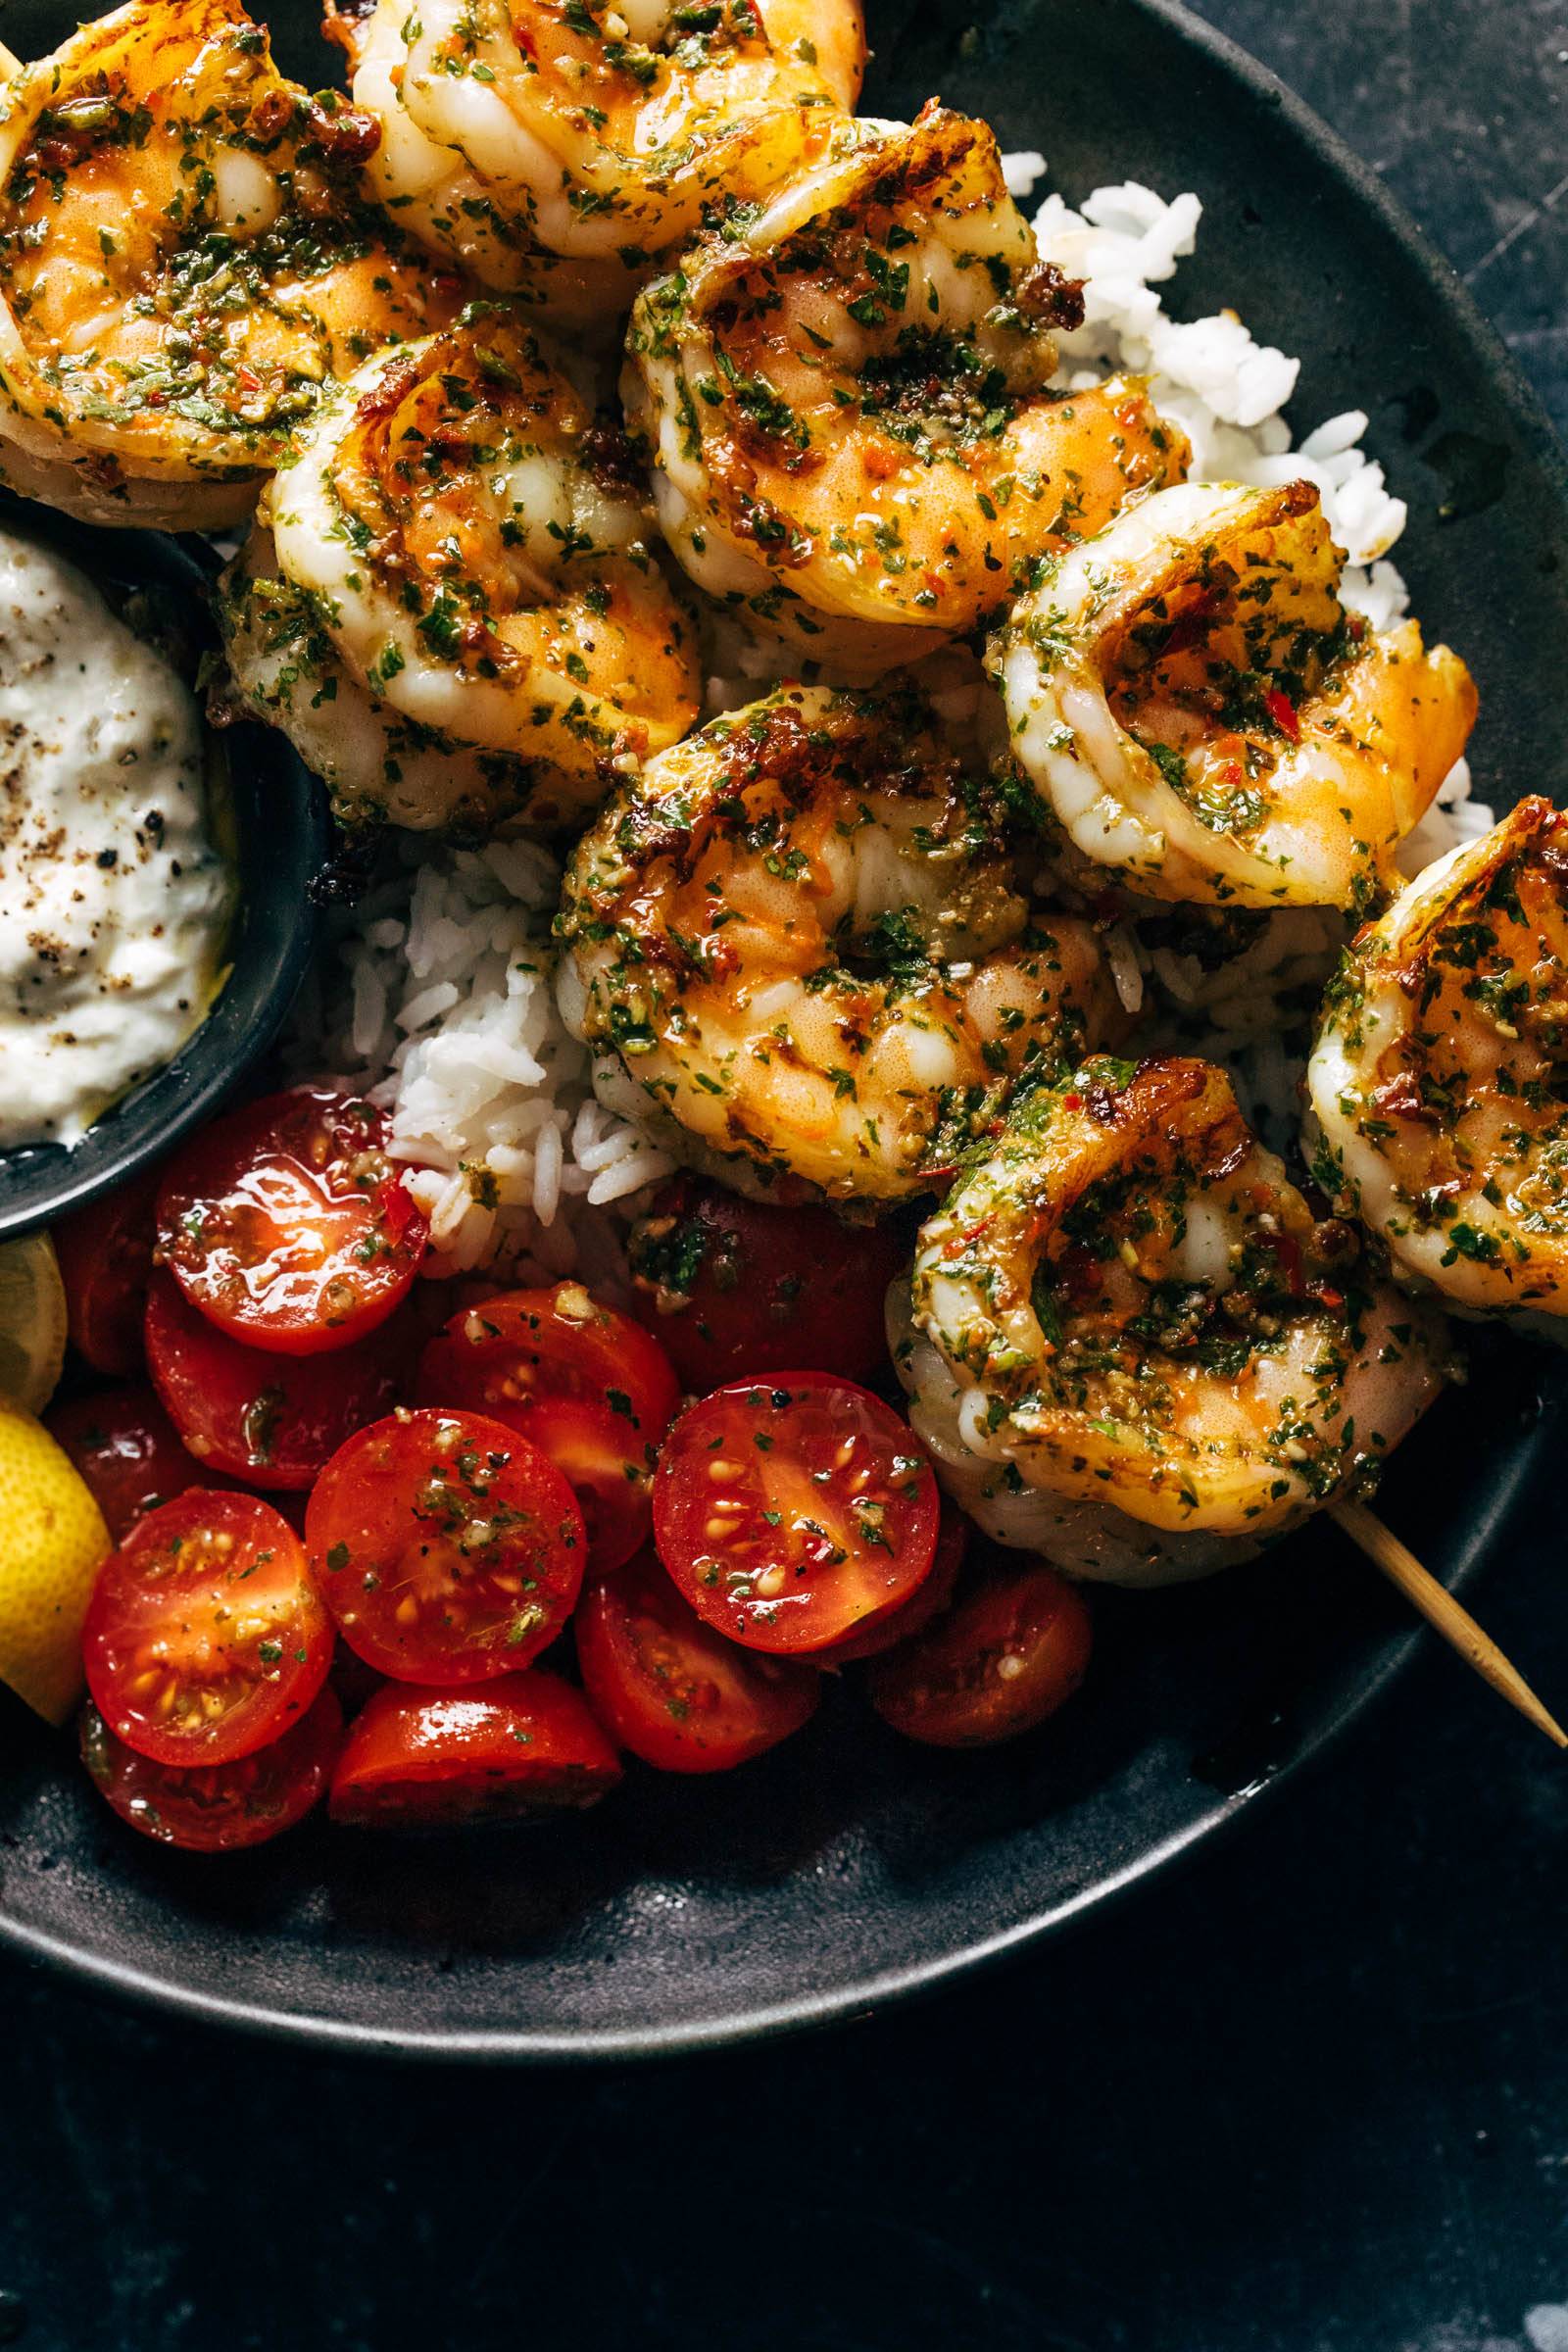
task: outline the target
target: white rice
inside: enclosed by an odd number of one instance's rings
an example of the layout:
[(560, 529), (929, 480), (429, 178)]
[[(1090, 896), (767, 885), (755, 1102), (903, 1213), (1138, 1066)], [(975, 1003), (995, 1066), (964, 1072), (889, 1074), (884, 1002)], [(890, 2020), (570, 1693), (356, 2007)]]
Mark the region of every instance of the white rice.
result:
[[(550, 926), (560, 888), (560, 862), (540, 845), (506, 841), (477, 852), (433, 848), (406, 835), (390, 855), (388, 870), (343, 923), (298, 1014), (290, 1055), (298, 1069), (336, 1075), (388, 1106), (392, 1149), (433, 1228), (432, 1274), (498, 1268), (527, 1283), (573, 1273), (614, 1289), (623, 1273), (619, 1237), (672, 1158), (594, 1099), (588, 1055), (563, 1027), (550, 982)], [(1150, 374), (1154, 400), (1191, 437), (1194, 477), (1276, 484), (1305, 475), (1318, 486), (1333, 532), (1350, 559), (1341, 593), (1381, 630), (1406, 610), (1405, 584), (1390, 557), (1407, 514), (1361, 444), (1369, 419), (1357, 410), (1325, 420), (1296, 445), (1282, 414), (1296, 387), (1299, 362), (1255, 340), (1234, 312), (1186, 321), (1168, 316), (1158, 292), (1194, 249), (1203, 208), (1191, 192), (1168, 201), (1131, 181), (1095, 190), (1075, 212), (1054, 191), (1035, 216), (1041, 254), (1085, 283), (1085, 324), (1062, 340), (1063, 383), (1076, 388), (1119, 368)], [(1278, 1146), (1295, 1130), (1303, 1022), (1346, 935), (1334, 912), (1296, 909), (1266, 918), (1245, 950), (1214, 969), (1158, 942), (1163, 909), (1116, 926), (1107, 943), (1113, 977), (1127, 1010), (1141, 1013), (1140, 1042), (1212, 1053), (1231, 1068), (1246, 1107)], [(713, 711), (751, 701), (798, 662), (720, 620), (710, 632), (708, 702)], [(1461, 760), (1400, 855), (1408, 873), (1491, 824)], [(1004, 158), (1009, 189), (1025, 196), (1046, 170), (1043, 157), (1028, 151)]]
[(432, 1223), (432, 1274), (500, 1267), (528, 1283), (579, 1272), (613, 1286), (619, 1270), (618, 1235), (631, 1201), (673, 1167), (669, 1156), (593, 1100), (587, 1054), (561, 1024), (551, 984), (550, 926), (559, 896), (560, 863), (543, 846), (522, 842), (493, 843), (479, 852), (429, 849), (405, 835), (390, 856), (389, 869), (344, 923), (297, 1018), (290, 1056), (298, 1067), (334, 1076), (384, 1104), (390, 1113), (392, 1153), (410, 1164), (409, 1187)]
[(1154, 403), (1185, 429), (1193, 445), (1192, 478), (1276, 485), (1305, 476), (1317, 485), (1335, 537), (1350, 558), (1341, 594), (1378, 628), (1388, 627), (1407, 608), (1405, 585), (1387, 556), (1406, 525), (1406, 506), (1388, 492), (1382, 467), (1359, 448), (1369, 418), (1355, 410), (1326, 420), (1295, 446), (1282, 413), (1294, 393), (1300, 364), (1272, 346), (1260, 346), (1231, 311), (1185, 322), (1168, 317), (1154, 288), (1173, 277), (1180, 260), (1194, 251), (1203, 208), (1191, 192), (1167, 202), (1135, 181), (1095, 190), (1076, 213), (1054, 191), (1034, 218), (1040, 250), (1069, 276), (1084, 279), (1085, 322), (1061, 346), (1069, 385), (1089, 384), (1114, 367), (1149, 374)]

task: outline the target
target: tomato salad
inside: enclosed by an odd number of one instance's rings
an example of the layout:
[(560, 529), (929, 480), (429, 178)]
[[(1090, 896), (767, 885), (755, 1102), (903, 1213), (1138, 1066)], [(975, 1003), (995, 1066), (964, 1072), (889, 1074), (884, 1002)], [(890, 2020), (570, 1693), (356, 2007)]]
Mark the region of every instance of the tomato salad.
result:
[(571, 1281), (503, 1289), (430, 1274), (424, 1222), (399, 1178), (376, 1108), (321, 1088), (299, 1088), (231, 1112), (96, 1216), (103, 1245), (62, 1248), (73, 1340), (98, 1380), (56, 1408), (50, 1423), (99, 1501), (116, 1546), (98, 1576), (85, 1628), (81, 1753), (92, 1780), (121, 1818), (153, 1839), (203, 1853), (263, 1843), (324, 1803), (338, 1824), (411, 1830), (535, 1817), (593, 1805), (621, 1781), (624, 1755), (658, 1771), (700, 1776), (736, 1768), (803, 1730), (843, 1669), (858, 1672), (882, 1722), (935, 1747), (985, 1745), (1044, 1723), (1083, 1679), (1092, 1637), (1081, 1594), (1046, 1566), (979, 1559), (917, 1437), (875, 1387), (888, 1373), (879, 1298), (903, 1252), (890, 1229), (850, 1230), (827, 1208), (763, 1206), (684, 1176), (664, 1189), (630, 1238), (630, 1287), (618, 1304)]

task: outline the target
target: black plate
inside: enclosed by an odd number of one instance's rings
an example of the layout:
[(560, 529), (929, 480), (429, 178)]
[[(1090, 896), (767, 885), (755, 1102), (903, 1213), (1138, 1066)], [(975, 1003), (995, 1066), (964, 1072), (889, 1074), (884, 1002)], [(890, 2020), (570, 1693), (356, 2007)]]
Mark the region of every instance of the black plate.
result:
[[(271, 1849), (215, 1864), (163, 1853), (120, 1831), (52, 1740), (11, 1717), (0, 1725), (0, 1933), (105, 1983), (232, 2022), (417, 2052), (517, 2056), (635, 2054), (722, 2041), (855, 2012), (1038, 1936), (1139, 1879), (1235, 1814), (1346, 1724), (1409, 1653), (1407, 1619), (1331, 1528), (1319, 1524), (1255, 1567), (1188, 1592), (1106, 1596), (1092, 1687), (1059, 1723), (1015, 1748), (960, 1759), (901, 1745), (842, 1688), (799, 1742), (712, 1786), (638, 1776), (599, 1814), (535, 1833), (417, 1845), (358, 1840), (315, 1824)], [(1069, 193), (1131, 174), (1168, 192), (1196, 186), (1207, 211), (1199, 256), (1177, 282), (1183, 312), (1235, 304), (1256, 332), (1305, 359), (1296, 415), (1305, 426), (1351, 405), (1373, 412), (1372, 444), (1412, 514), (1401, 555), (1420, 612), (1464, 650), (1482, 680), (1477, 788), (1498, 802), (1562, 785), (1561, 669), (1568, 603), (1553, 548), (1568, 543), (1564, 472), (1535, 404), (1442, 263), (1426, 252), (1369, 175), (1265, 75), (1176, 9), (1145, 0), (1013, 0), (973, 24), (969, 6), (872, 8), (876, 65), (867, 106), (907, 115), (931, 92), (991, 117), (1007, 146), (1041, 146)], [(1387, 1512), (1450, 1584), (1468, 1579), (1551, 1465), (1568, 1402), (1554, 1360), (1488, 1337), (1470, 1388), (1446, 1398), (1393, 1467)], [(8, 12), (5, 35), (25, 48), (49, 12), (28, 2)], [(322, 53), (281, 41), (294, 71), (324, 73)]]
[[(309, 889), (325, 862), (330, 829), (323, 793), (278, 733), (244, 723), (225, 730), (221, 743), (234, 822), (238, 900), (229, 941), (230, 973), (206, 1019), (173, 1059), (101, 1117), (75, 1146), (38, 1145), (0, 1152), (0, 1238), (24, 1232), (93, 1199), (162, 1155), (180, 1135), (211, 1115), (266, 1051), (282, 1023), (309, 960), (316, 926)], [(160, 598), (174, 631), (193, 658), (217, 638), (205, 598), (217, 563), (208, 544), (139, 530), (94, 530), (0, 490), (0, 522), (51, 544), (108, 590), (146, 590)]]

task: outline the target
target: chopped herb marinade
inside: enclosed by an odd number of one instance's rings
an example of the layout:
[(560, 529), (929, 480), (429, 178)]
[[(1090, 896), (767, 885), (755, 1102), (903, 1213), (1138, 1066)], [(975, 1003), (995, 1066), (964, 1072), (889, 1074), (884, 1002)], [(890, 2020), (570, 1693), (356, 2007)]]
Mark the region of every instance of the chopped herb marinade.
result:
[(854, 107), (864, 58), (858, 14), (832, 0), (820, 9), (825, 38), (773, 38), (757, 0), (723, 0), (670, 8), (657, 24), (644, 11), (635, 27), (611, 0), (418, 0), (402, 23), (398, 77), (404, 105), (428, 140), (466, 161), (474, 184), (506, 223), (506, 233), (576, 262), (621, 260), (634, 268), (683, 242), (705, 221), (725, 222), (815, 158), (823, 124)]
[(1008, 795), (946, 738), (934, 710), (911, 690), (867, 694), (789, 687), (706, 728), (630, 778), (580, 845), (568, 870), (558, 928), (583, 995), (582, 1032), (619, 1056), (626, 1078), (676, 1139), (837, 1196), (891, 1200), (933, 1187), (995, 1123), (1017, 1087), (1052, 1077), (1119, 1027), (1120, 1011), (1091, 923), (1032, 908), (1014, 872), (1027, 833)]
[(459, 304), (457, 281), (413, 250), (361, 194), (361, 170), (380, 139), (377, 122), (330, 92), (315, 98), (276, 74), (263, 32), (229, 0), (182, 0), (159, 11), (135, 5), (85, 28), (13, 86), (0, 140), (0, 286), (21, 345), (3, 368), (12, 420), (0, 429), (35, 459), (69, 462), (84, 477), (76, 498), (105, 507), (142, 483), (134, 512), (172, 521), (220, 519), (242, 514), (258, 475), (275, 465), (327, 384), (383, 348), (445, 322)]
[[(447, 332), (373, 363), (329, 397), (263, 502), (271, 548), (255, 544), (225, 581), (224, 621), (231, 664), (249, 701), (279, 719), (314, 765), (322, 760), (345, 812), (358, 814), (394, 781), (403, 822), (521, 811), (536, 825), (566, 820), (600, 801), (609, 779), (673, 740), (696, 718), (702, 686), (694, 629), (652, 551), (629, 451), (608, 418), (595, 416), (509, 307), (477, 302)], [(350, 710), (369, 703), (369, 726), (352, 724)]]
[(1139, 1525), (1252, 1543), (1346, 1490), (1365, 1491), (1389, 1446), (1437, 1392), (1444, 1361), (1443, 1330), (1384, 1282), (1350, 1224), (1315, 1210), (1277, 1158), (1247, 1130), (1224, 1073), (1198, 1060), (1165, 1057), (1135, 1065), (1100, 1056), (1015, 1102), (999, 1143), (980, 1153), (921, 1232), (912, 1292), (914, 1327), (936, 1353), (967, 1437), (1028, 1490), (1107, 1507)]
[(1399, 1270), (1472, 1312), (1557, 1318), (1568, 1310), (1568, 821), (1544, 799), (1527, 799), (1488, 834), (1407, 888), (1383, 917), (1352, 944), (1327, 995), (1309, 1080), (1323, 1189), (1379, 1232)]
[(1057, 329), (1081, 318), (1080, 290), (1039, 260), (1032, 234), (1006, 191), (993, 134), (933, 102), (903, 134), (848, 125), (819, 170), (736, 237), (717, 224), (638, 299), (629, 337), (631, 413), (685, 510), (671, 542), (693, 575), (745, 617), (807, 642), (831, 628), (833, 662), (850, 675), (885, 669), (899, 659), (898, 632), (912, 631), (905, 653), (975, 625), (1029, 578), (1041, 556), (1093, 532), (1127, 499), (1184, 472), (1187, 445), (1155, 414), (1142, 386), (1122, 378), (1085, 393), (1053, 392)]
[(1463, 751), (1476, 710), (1475, 690), (1463, 663), (1445, 646), (1426, 651), (1413, 621), (1377, 633), (1340, 599), (1343, 564), (1314, 486), (1303, 480), (1277, 487), (1180, 484), (1127, 507), (1095, 538), (1043, 564), (996, 635), (987, 660), (1003, 691), (1015, 757), (1062, 824), (1069, 861), (1171, 902), (1253, 909), (1321, 905), (1364, 916), (1394, 886), (1394, 856)]

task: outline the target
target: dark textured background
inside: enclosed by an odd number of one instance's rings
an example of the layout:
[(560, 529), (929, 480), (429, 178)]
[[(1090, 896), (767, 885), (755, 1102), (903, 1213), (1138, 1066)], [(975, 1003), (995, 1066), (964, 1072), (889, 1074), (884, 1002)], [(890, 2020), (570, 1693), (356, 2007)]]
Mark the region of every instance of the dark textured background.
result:
[[(1563, 1879), (1568, 1769), (1445, 1656), (1432, 1653), (1323, 1765), (1179, 1874), (1024, 1962), (920, 2005), (814, 2039), (638, 2072), (481, 2074), (342, 2065), (137, 2017), (0, 1959), (0, 2341), (32, 2352), (482, 2352), (540, 2343), (690, 2352), (1568, 2352), (1568, 1993)], [(1201, 13), (1272, 65), (1375, 164), (1459, 269), (1568, 427), (1568, 0), (1202, 0)], [(1560, 1707), (1568, 1703), (1568, 1636), (1557, 1529), (1546, 1525), (1480, 1586), (1485, 1618)]]

